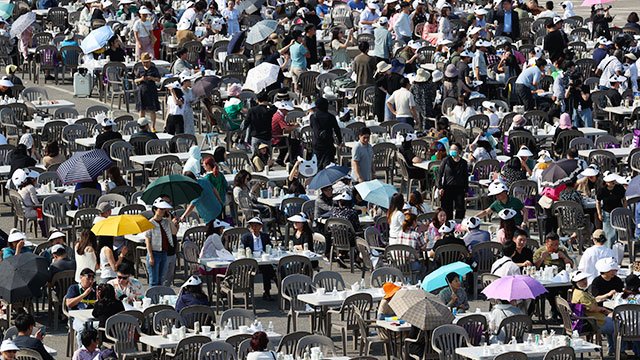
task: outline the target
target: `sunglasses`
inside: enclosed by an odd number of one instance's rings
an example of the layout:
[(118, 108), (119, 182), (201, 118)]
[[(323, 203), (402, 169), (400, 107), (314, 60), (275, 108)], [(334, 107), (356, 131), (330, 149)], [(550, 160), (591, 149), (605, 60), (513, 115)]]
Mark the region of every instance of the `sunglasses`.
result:
[(125, 280), (129, 279), (129, 276), (118, 276), (116, 277), (120, 280)]

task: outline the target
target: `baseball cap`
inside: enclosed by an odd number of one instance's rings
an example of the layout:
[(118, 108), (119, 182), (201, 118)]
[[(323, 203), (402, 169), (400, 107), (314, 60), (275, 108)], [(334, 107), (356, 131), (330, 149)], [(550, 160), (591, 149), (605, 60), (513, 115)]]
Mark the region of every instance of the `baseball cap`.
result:
[(57, 244), (51, 247), (51, 252), (52, 254), (56, 254), (61, 250), (63, 250), (63, 252), (66, 252), (65, 246), (60, 244)]
[(23, 240), (26, 240), (26, 234), (18, 231), (19, 232), (14, 232), (9, 235), (8, 238), (8, 242), (15, 242)]
[(51, 234), (48, 238), (48, 241), (50, 241), (57, 238), (64, 238), (65, 236), (65, 234), (59, 231), (56, 231), (52, 233)]
[(137, 121), (138, 126), (143, 127), (150, 124), (150, 120), (145, 117), (141, 117), (143, 118), (139, 118)]

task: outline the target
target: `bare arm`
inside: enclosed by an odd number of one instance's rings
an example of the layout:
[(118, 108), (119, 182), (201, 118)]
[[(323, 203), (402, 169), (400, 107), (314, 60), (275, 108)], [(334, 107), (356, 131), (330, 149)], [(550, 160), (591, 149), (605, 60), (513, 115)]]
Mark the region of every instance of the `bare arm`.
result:
[(155, 263), (152, 248), (151, 238), (150, 237), (146, 237), (145, 239), (145, 243), (149, 259), (149, 265), (154, 267)]

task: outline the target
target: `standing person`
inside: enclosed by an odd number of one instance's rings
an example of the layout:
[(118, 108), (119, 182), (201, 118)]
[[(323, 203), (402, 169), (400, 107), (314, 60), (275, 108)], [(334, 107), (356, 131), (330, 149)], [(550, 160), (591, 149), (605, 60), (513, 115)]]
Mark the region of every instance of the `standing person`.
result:
[(226, 193), (229, 187), (228, 183), (225, 177), (220, 168), (213, 158), (208, 157), (203, 161), (203, 165), (205, 172), (204, 178), (209, 181), (212, 185), (214, 189), (214, 193), (219, 201), (222, 205), (222, 213), (224, 213), (224, 207), (226, 203)]
[(368, 53), (370, 46), (368, 42), (364, 41), (358, 44), (358, 48), (360, 52), (360, 54), (356, 56), (354, 60), (353, 69), (356, 75), (357, 79), (357, 86), (365, 85), (369, 84), (373, 85), (375, 83), (373, 78), (376, 68), (376, 59), (373, 57), (368, 55)]
[(235, 9), (235, 1), (227, 1), (227, 7), (221, 11), (221, 14), (226, 21), (227, 27), (227, 36), (232, 36), (236, 33), (240, 31), (239, 19), (240, 15), (237, 9)]
[(449, 18), (451, 11), (451, 6), (446, 3), (441, 9), (441, 14), (440, 19), (438, 25), (438, 39), (447, 40), (454, 41), (454, 35), (453, 37), (451, 22), (450, 23)]
[(496, 179), (489, 187), (488, 196), (495, 196), (495, 201), (486, 209), (475, 215), (480, 218), (482, 218), (490, 214), (499, 213), (505, 209), (511, 209), (517, 212), (513, 217), (515, 226), (519, 225), (524, 228), (527, 225), (524, 222), (528, 215), (523, 203), (518, 199), (512, 196), (508, 195), (508, 189), (506, 185)]
[(307, 60), (307, 69), (313, 64), (317, 64), (319, 62), (318, 55), (318, 49), (316, 39), (316, 28), (314, 24), (309, 24), (305, 26), (305, 30), (304, 43), (308, 51), (310, 56)]
[(540, 58), (536, 60), (536, 65), (523, 70), (516, 80), (515, 86), (517, 94), (520, 100), (524, 105), (526, 111), (533, 110), (536, 104), (533, 94), (538, 91), (539, 83), (547, 63), (545, 59)]
[[(378, 13), (380, 9), (378, 5), (373, 0), (369, 0), (367, 4), (367, 9), (363, 10), (360, 15), (359, 28), (359, 33), (366, 34), (373, 34), (374, 32), (373, 26), (379, 18)], [(384, 28), (387, 22), (385, 17)], [(376, 46), (377, 49), (377, 43)]]
[(306, 71), (307, 67), (307, 62), (311, 55), (309, 50), (304, 43), (304, 39), (301, 30), (294, 30), (291, 37), (297, 42), (290, 47), (291, 66), (290, 70), (294, 86), (296, 92), (299, 92), (298, 79), (301, 74)]
[(267, 92), (264, 91), (257, 94), (257, 98), (258, 104), (250, 108), (246, 117), (245, 121), (243, 121), (242, 128), (243, 134), (248, 128), (250, 133), (251, 143), (251, 151), (255, 154), (259, 144), (271, 145), (272, 131), (271, 120), (276, 110), (275, 108), (270, 106)]
[(184, 117), (183, 117), (185, 105), (185, 99), (178, 83), (172, 83), (167, 86), (170, 95), (167, 98), (167, 115), (164, 127), (164, 131), (172, 135), (179, 134), (184, 132)]
[[(266, 233), (261, 232), (263, 225), (262, 221), (256, 217), (248, 221), (250, 231), (251, 232), (242, 236), (241, 240), (243, 248), (249, 248), (255, 252), (262, 252), (266, 251), (266, 247), (272, 245), (269, 235)], [(273, 301), (273, 298), (270, 294), (271, 284), (271, 280), (275, 275), (272, 265), (262, 265), (258, 267), (263, 275), (263, 287), (264, 289), (263, 300)]]
[(145, 240), (147, 252), (147, 264), (149, 271), (149, 285), (152, 286), (162, 285), (165, 274), (165, 263), (167, 260), (167, 252), (170, 246), (174, 246), (173, 238), (174, 228), (170, 220), (165, 217), (166, 212), (174, 208), (161, 198), (157, 198), (154, 202), (152, 208), (154, 215), (149, 221), (155, 226), (145, 233)]
[(562, 22), (562, 19), (559, 17), (555, 17), (546, 21), (545, 26), (548, 33), (544, 38), (544, 45), (543, 49), (549, 53), (549, 59), (554, 63), (565, 56), (564, 51), (566, 47), (565, 36), (562, 30), (558, 29), (558, 23)]
[(75, 246), (75, 259), (77, 264), (76, 268), (75, 281), (80, 283), (81, 279), (81, 272), (86, 268), (93, 270), (99, 269), (99, 264), (97, 261), (96, 253), (97, 247), (97, 241), (95, 235), (88, 229), (84, 229), (81, 234), (80, 239)]
[(603, 179), (604, 185), (596, 190), (597, 194), (596, 210), (597, 210), (598, 219), (602, 222), (607, 241), (605, 245), (611, 249), (617, 238), (617, 231), (612, 227), (610, 219), (611, 213), (615, 208), (624, 207), (626, 208), (627, 202), (625, 195), (625, 190), (623, 186), (617, 183), (618, 175), (616, 174), (607, 174)]
[(293, 104), (288, 101), (279, 101), (274, 104), (277, 109), (272, 118), (272, 126), (271, 130), (272, 136), (271, 143), (280, 149), (276, 162), (282, 166), (284, 166), (284, 161), (287, 154), (289, 154), (289, 159), (291, 160), (296, 159), (299, 153), (300, 144), (298, 140), (291, 137), (288, 140), (288, 146), (283, 136), (289, 136), (289, 134), (299, 128), (298, 123), (290, 124), (285, 121), (286, 116), (288, 112), (294, 110)]
[[(410, 91), (413, 94), (418, 111), (417, 112), (418, 117), (416, 120), (425, 128), (430, 127), (426, 123), (426, 119), (434, 117), (435, 114), (434, 107), (437, 91), (436, 87), (430, 80), (431, 74), (424, 69), (418, 67), (413, 85), (411, 86)], [(421, 122), (425, 120), (425, 124)]]
[(194, 99), (191, 88), (191, 84), (193, 77), (189, 71), (183, 71), (180, 75), (180, 89), (183, 94), (183, 133), (195, 135), (195, 127), (193, 109), (192, 104), (198, 103)]
[(622, 76), (624, 72), (624, 68), (622, 62), (622, 50), (615, 50), (612, 55), (607, 55), (600, 63), (597, 67), (596, 71), (596, 75), (600, 76), (599, 87), (600, 90), (606, 90), (612, 87), (611, 84), (612, 84), (611, 80), (615, 75)]
[(416, 110), (416, 104), (414, 96), (409, 89), (412, 86), (408, 78), (402, 78), (400, 84), (400, 88), (392, 93), (386, 102), (387, 106), (397, 121), (408, 124), (415, 128), (419, 126), (418, 120), (419, 121)]
[(317, 158), (318, 170), (324, 169), (327, 165), (335, 160), (336, 148), (334, 144), (334, 133), (338, 142), (338, 147), (342, 146), (343, 141), (340, 128), (338, 124), (335, 116), (328, 112), (328, 101), (324, 98), (319, 98), (316, 102), (317, 111), (311, 115), (310, 121), (310, 125), (313, 131), (313, 151)]
[(350, 63), (350, 59), (347, 53), (347, 48), (351, 43), (353, 39), (353, 29), (350, 30), (347, 37), (343, 42), (345, 36), (343, 31), (339, 28), (333, 29), (331, 45), (332, 53), (332, 59), (335, 64), (343, 63), (348, 64)]
[(138, 68), (138, 71), (136, 75), (135, 83), (138, 84), (138, 93), (136, 105), (136, 109), (139, 113), (139, 117), (144, 118), (147, 111), (150, 113), (151, 126), (151, 131), (155, 132), (156, 113), (160, 108), (160, 104), (158, 98), (157, 88), (155, 83), (160, 81), (160, 74), (158, 70), (152, 62), (150, 53), (146, 52), (139, 56), (143, 66)]
[(133, 29), (136, 45), (136, 58), (142, 60), (142, 56), (145, 52), (151, 56), (154, 52), (154, 45), (152, 40), (154, 39), (153, 32), (153, 25), (149, 17), (152, 13), (147, 9), (143, 7), (139, 12), (140, 17), (134, 22)]
[[(462, 148), (460, 144), (455, 143), (450, 146), (449, 156), (442, 161), (436, 181), (439, 195), (441, 199), (442, 206), (447, 214), (447, 218), (452, 219), (463, 219), (466, 211), (465, 196), (468, 190), (468, 186), (469, 172), (467, 162), (461, 156)], [(453, 216), (454, 204), (455, 203), (455, 216)]]
[(609, 23), (613, 22), (613, 18), (609, 12), (610, 6), (605, 10), (602, 4), (597, 4), (592, 6), (591, 18), (593, 26), (592, 29), (592, 38), (594, 39), (602, 36), (611, 41), (611, 34), (609, 28)]
[(512, 0), (502, 0), (501, 3), (502, 9), (496, 11), (494, 15), (494, 21), (497, 21), (498, 25), (496, 29), (495, 36), (507, 36), (516, 42), (520, 37), (520, 30), (519, 17), (517, 13), (513, 11), (513, 7)]
[[(473, 57), (472, 62), (473, 73), (475, 80), (483, 81), (483, 84), (486, 83), (487, 75), (487, 61), (486, 57), (487, 47), (491, 47), (491, 43), (482, 39), (481, 39), (475, 43), (476, 51)], [(482, 91), (480, 92), (486, 93), (486, 91)]]
[(409, 16), (411, 9), (411, 4), (407, 2), (402, 1), (400, 5), (401, 9), (395, 22), (393, 28), (395, 34), (396, 40), (400, 40), (406, 43), (412, 39), (413, 32), (412, 29), (412, 22)]
[(374, 36), (375, 44), (373, 51), (374, 56), (376, 56), (376, 60), (378, 63), (382, 61), (386, 62), (390, 61), (393, 50), (393, 38), (391, 32), (387, 29), (388, 19), (385, 17), (380, 17), (375, 25), (375, 29), (373, 31)]
[(376, 66), (376, 72), (374, 73), (375, 89), (375, 94), (374, 115), (376, 119), (380, 122), (384, 120), (385, 114), (385, 109), (387, 109), (386, 102), (388, 95), (387, 89), (388, 87), (388, 81), (390, 74), (387, 72), (391, 69), (391, 65), (383, 61), (379, 61)]
[(353, 181), (358, 182), (362, 182), (369, 181), (375, 178), (375, 167), (373, 161), (373, 152), (372, 147), (369, 142), (370, 140), (371, 132), (369, 128), (365, 127), (360, 130), (359, 140), (352, 149), (352, 173)]

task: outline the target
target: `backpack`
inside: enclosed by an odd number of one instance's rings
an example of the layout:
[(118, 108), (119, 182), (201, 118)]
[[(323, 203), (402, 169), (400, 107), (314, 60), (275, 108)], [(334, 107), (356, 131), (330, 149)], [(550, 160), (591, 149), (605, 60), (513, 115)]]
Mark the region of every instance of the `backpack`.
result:
[(333, 91), (337, 94), (339, 89), (350, 88), (356, 88), (356, 82), (351, 78), (349, 73), (346, 74), (338, 77), (334, 79), (332, 83), (332, 87)]

